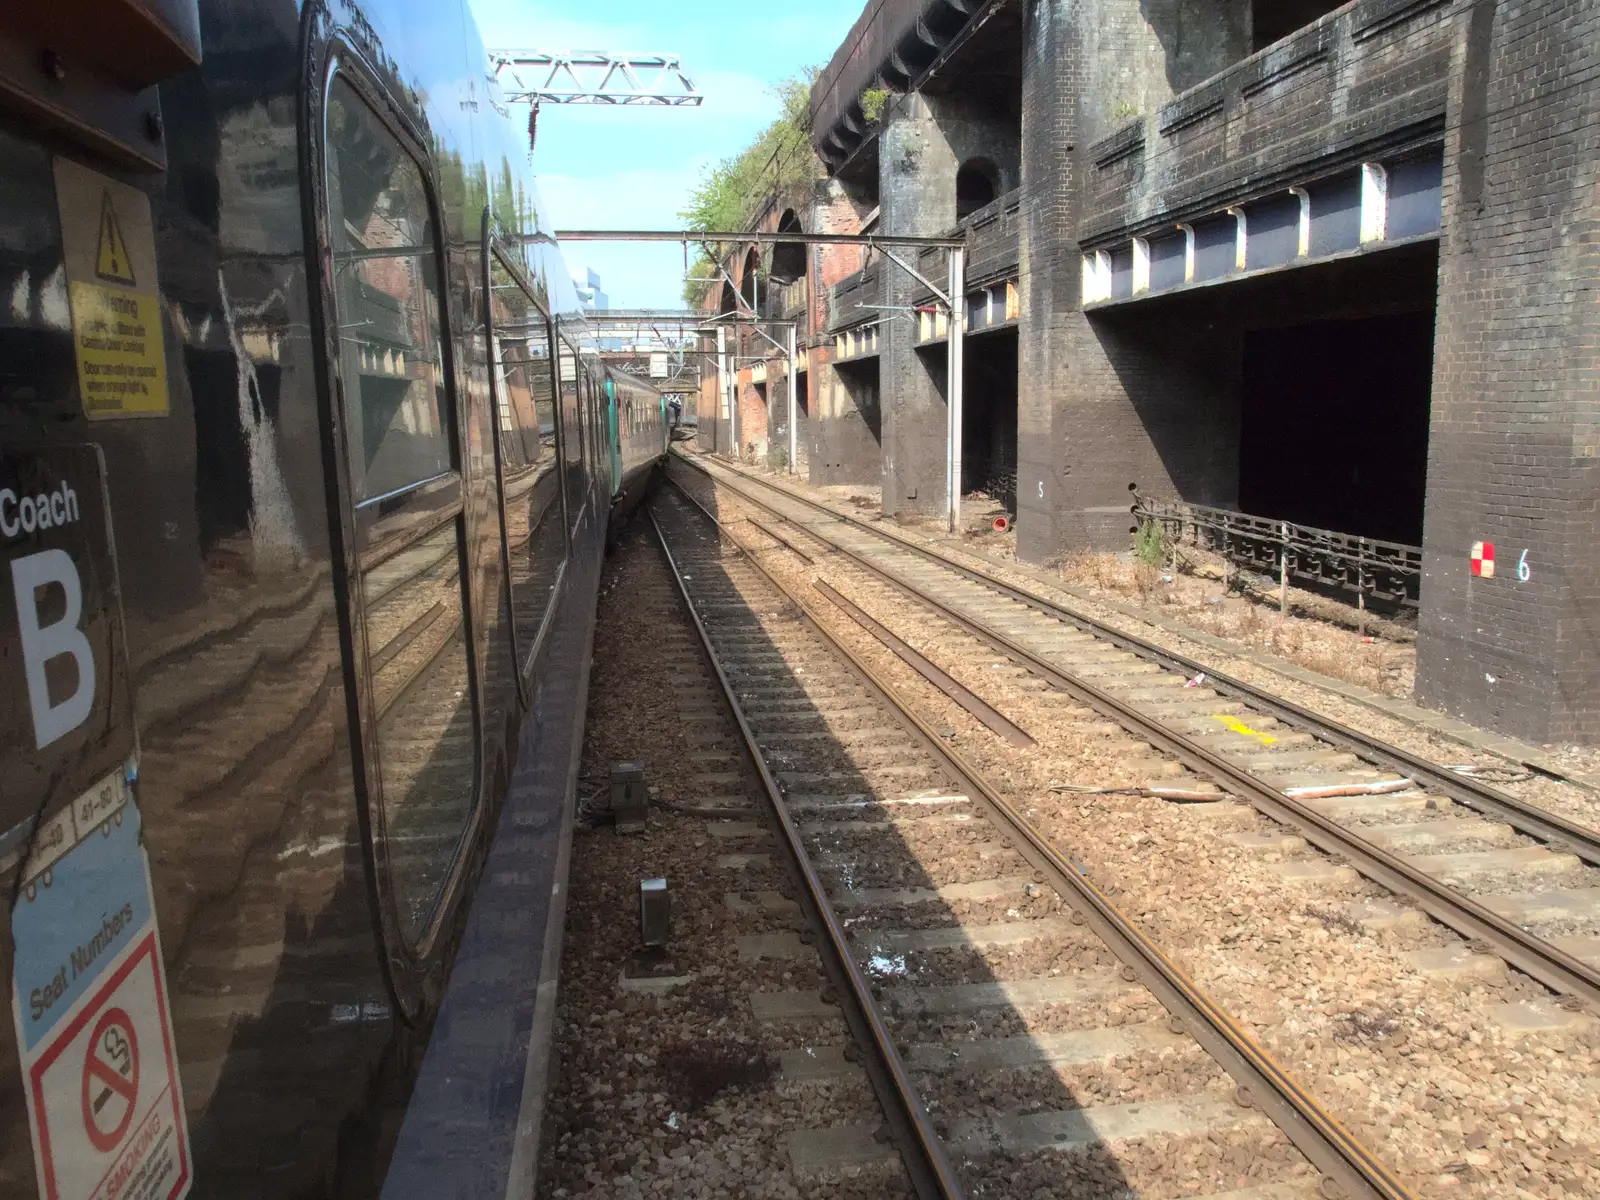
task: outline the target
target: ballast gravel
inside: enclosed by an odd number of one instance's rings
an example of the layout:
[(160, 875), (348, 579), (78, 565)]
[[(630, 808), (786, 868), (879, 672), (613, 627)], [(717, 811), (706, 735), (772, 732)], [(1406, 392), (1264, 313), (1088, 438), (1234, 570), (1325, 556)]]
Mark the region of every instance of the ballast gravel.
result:
[[(1405, 951), (1457, 944), (1453, 934), (1427, 922), (1374, 930), (1344, 916), (1347, 903), (1386, 894), (1347, 873), (1323, 883), (1291, 883), (1281, 869), (1317, 857), (1308, 851), (1264, 852), (1231, 844), (1228, 833), (1272, 833), (1276, 827), (1239, 806), (1180, 806), (1137, 796), (1071, 796), (1049, 790), (1056, 781), (1098, 785), (1148, 781), (1146, 772), (1129, 772), (1127, 746), (1034, 688), (1013, 686), (1014, 673), (956, 668), (944, 646), (958, 637), (909, 597), (884, 594), (837, 555), (808, 567), (773, 546), (762, 564), (799, 590), (820, 575), (1029, 731), (1041, 745), (1027, 752), (1003, 743), (823, 600), (813, 604), (819, 618), (890, 683), (1073, 859), (1350, 1129), (1425, 1198), (1600, 1195), (1600, 1027), (1592, 1020), (1559, 1031), (1517, 1032), (1500, 1024), (1499, 1006), (1543, 998), (1543, 990), (1517, 974), (1451, 981), (1421, 974), (1400, 957)], [(717, 502), (726, 515), (741, 503), (723, 488)], [(1375, 732), (1386, 738), (1405, 728), (1399, 721)], [(1317, 708), (1338, 709), (1323, 693)]]
[[(841, 1017), (764, 1027), (752, 1015), (750, 995), (761, 990), (820, 990), (825, 981), (818, 960), (745, 962), (738, 955), (739, 937), (795, 929), (796, 920), (728, 908), (728, 892), (779, 890), (785, 881), (771, 865), (726, 872), (715, 864), (731, 847), (710, 833), (707, 819), (656, 809), (645, 834), (621, 837), (602, 815), (610, 762), (644, 759), (647, 779), (665, 800), (680, 804), (749, 803), (758, 794), (741, 760), (711, 769), (691, 755), (707, 750), (708, 738), (687, 736), (672, 678), (691, 691), (698, 673), (709, 694), (715, 678), (705, 669), (658, 550), (635, 524), (604, 568), (580, 790), (601, 822), (575, 833), (556, 1027), (553, 1076), (541, 1136), (537, 1195), (547, 1199), (769, 1197), (778, 1200), (893, 1197), (909, 1194), (899, 1168), (840, 1169), (799, 1178), (791, 1168), (786, 1139), (794, 1131), (849, 1124), (877, 1126), (882, 1116), (863, 1074), (822, 1082), (786, 1081), (778, 1070), (783, 1050), (810, 1045), (840, 1045), (850, 1040)], [(689, 982), (660, 995), (630, 993), (618, 985), (639, 943), (639, 881), (658, 875), (668, 880), (673, 911), (670, 959)], [(738, 771), (740, 785), (696, 782), (698, 776)], [(733, 746), (731, 722), (715, 744)]]

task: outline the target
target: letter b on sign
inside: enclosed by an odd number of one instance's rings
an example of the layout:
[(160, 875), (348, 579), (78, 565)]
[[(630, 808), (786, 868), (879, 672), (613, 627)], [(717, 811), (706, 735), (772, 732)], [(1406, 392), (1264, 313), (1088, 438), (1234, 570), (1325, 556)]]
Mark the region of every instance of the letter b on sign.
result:
[[(65, 550), (51, 549), (12, 560), (11, 567), (23, 659), (37, 746), (40, 750), (84, 724), (93, 708), (96, 685), (95, 663), (90, 643), (80, 628), (83, 605), (81, 578), (71, 556)], [(76, 664), (76, 686), (70, 695), (52, 704), (46, 667), (52, 660), (70, 656)], [(41, 590), (58, 586), (65, 592), (65, 611), (58, 620), (41, 625)]]

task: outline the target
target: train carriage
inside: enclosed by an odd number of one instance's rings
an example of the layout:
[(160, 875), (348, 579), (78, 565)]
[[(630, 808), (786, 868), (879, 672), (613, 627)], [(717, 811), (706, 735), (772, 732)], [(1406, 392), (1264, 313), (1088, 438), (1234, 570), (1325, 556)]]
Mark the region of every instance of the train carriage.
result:
[(104, 0), (86, 14), (9, 11), (0, 18), (0, 284), (0, 574), (0, 870), (13, 905), (0, 945), (15, 1020), (0, 1023), (0, 1194), (236, 1197), (508, 1195), (531, 1190), (598, 570), (613, 497), (640, 481), (666, 447), (660, 397), (603, 366), (536, 195), (525, 128), (505, 109), (462, 1)]

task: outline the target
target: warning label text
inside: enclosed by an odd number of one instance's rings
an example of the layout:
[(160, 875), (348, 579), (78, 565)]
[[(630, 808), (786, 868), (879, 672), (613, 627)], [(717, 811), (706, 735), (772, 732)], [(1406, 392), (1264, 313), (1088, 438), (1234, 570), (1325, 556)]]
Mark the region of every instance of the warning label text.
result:
[(165, 414), (168, 408), (164, 350), (156, 297), (96, 283), (72, 282), (69, 290), (82, 398), (87, 416)]

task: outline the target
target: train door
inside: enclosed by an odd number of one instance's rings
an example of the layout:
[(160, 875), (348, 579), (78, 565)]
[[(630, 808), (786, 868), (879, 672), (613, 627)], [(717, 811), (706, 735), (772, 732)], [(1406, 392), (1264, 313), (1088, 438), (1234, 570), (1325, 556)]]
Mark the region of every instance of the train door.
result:
[(568, 519), (573, 541), (577, 540), (579, 527), (587, 511), (586, 474), (586, 452), (579, 358), (577, 352), (564, 333), (557, 340), (560, 428), (563, 486), (568, 506)]
[(610, 478), (607, 463), (611, 440), (599, 396), (599, 391), (592, 372), (586, 370), (584, 377), (585, 399), (589, 424), (594, 433), (592, 452), (589, 465), (591, 483), (598, 504), (607, 493), (604, 482)]
[(336, 518), (344, 545), (345, 654), (353, 689), (354, 751), (390, 974), (403, 1010), (413, 1014), (423, 1007), (437, 969), (440, 934), (465, 877), (461, 851), (479, 815), (481, 724), (465, 571), (467, 549), (461, 441), (445, 320), (443, 259), (438, 214), (421, 147), (383, 115), (358, 75), (342, 65), (328, 89), (324, 121), (325, 231), (331, 259), (333, 312), (326, 317), (339, 334), (333, 363), (334, 429), (342, 495)]
[(621, 430), (618, 399), (614, 380), (607, 379), (604, 384), (607, 414), (607, 423), (610, 441), (609, 466), (610, 488), (613, 497), (617, 494), (621, 487), (623, 465), (621, 443)]
[(500, 473), (506, 569), (510, 584), (514, 646), (525, 696), (561, 578), (566, 568), (568, 546), (565, 493), (561, 481), (559, 433), (560, 421), (553, 350), (555, 341), (550, 321), (529, 280), (505, 249), (486, 237), (491, 249), (486, 258), (487, 330), (490, 358), (489, 380), (497, 424), (497, 467)]

